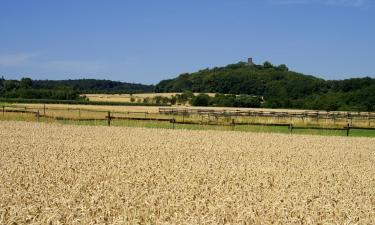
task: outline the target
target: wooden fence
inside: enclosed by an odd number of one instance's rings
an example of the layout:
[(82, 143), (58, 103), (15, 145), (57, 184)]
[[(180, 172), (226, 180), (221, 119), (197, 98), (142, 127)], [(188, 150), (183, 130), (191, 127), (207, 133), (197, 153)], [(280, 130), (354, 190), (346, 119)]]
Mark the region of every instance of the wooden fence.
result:
[(226, 109), (213, 109), (175, 108), (170, 107), (166, 108), (159, 108), (159, 113), (169, 115), (192, 115), (196, 114), (201, 115), (209, 115), (232, 116), (247, 116), (270, 117), (294, 117), (303, 118), (301, 117), (310, 118), (334, 119), (337, 118), (360, 118), (375, 119), (375, 112), (353, 112), (331, 111), (313, 111), (309, 110), (305, 111), (298, 110), (294, 111), (284, 111), (258, 110)]
[[(111, 126), (113, 120), (145, 121), (168, 122), (171, 124), (172, 128), (175, 128), (175, 124), (197, 125), (214, 126), (230, 126), (234, 129), (235, 126), (261, 126), (288, 127), (291, 134), (295, 130), (301, 129), (322, 130), (339, 130), (346, 131), (348, 137), (350, 134), (350, 130), (358, 129), (365, 130), (375, 130), (375, 127), (352, 126), (349, 122), (345, 126), (339, 127), (303, 126), (296, 126), (292, 123), (269, 123), (247, 122), (239, 122), (231, 118), (229, 123), (221, 124), (214, 121), (208, 121), (204, 122), (201, 120), (189, 121), (183, 120), (176, 120), (175, 116), (180, 115), (183, 119), (184, 116), (197, 115), (214, 115), (218, 117), (296, 117), (300, 118), (302, 116), (305, 118), (327, 118), (331, 119), (338, 118), (344, 118), (348, 119), (359, 118), (367, 118), (369, 121), (375, 118), (375, 113), (353, 112), (324, 112), (318, 111), (314, 112), (310, 111), (300, 112), (284, 112), (262, 111), (257, 111), (225, 110), (187, 109), (165, 108), (160, 108), (158, 114), (163, 115), (169, 115), (171, 118), (158, 118), (150, 117), (148, 112), (124, 112), (86, 109), (74, 108), (49, 108), (44, 105), (43, 107), (24, 107), (2, 106), (2, 113), (4, 117), (6, 113), (14, 113), (31, 114), (35, 116), (38, 122), (41, 118), (45, 118), (55, 120), (84, 121), (107, 121), (107, 125)], [(77, 111), (80, 117), (54, 116), (48, 115), (47, 112), (52, 110), (71, 111)], [(81, 116), (81, 111), (104, 113), (105, 116), (98, 118), (86, 118)], [(139, 114), (145, 116), (139, 117), (127, 116), (131, 114)], [(123, 115), (121, 116), (114, 116), (113, 113)]]

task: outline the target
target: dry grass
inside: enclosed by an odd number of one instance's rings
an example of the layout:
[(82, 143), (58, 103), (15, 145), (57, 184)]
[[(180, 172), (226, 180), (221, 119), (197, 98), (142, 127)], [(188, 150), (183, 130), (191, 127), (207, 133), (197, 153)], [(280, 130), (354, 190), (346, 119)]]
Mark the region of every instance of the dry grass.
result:
[[(106, 117), (109, 110), (112, 116), (123, 117), (138, 117), (175, 119), (178, 121), (205, 122), (209, 122), (223, 124), (227, 124), (231, 122), (231, 119), (234, 119), (236, 123), (284, 123), (286, 124), (291, 123), (295, 126), (310, 126), (333, 127), (337, 127), (341, 128), (348, 125), (348, 123), (353, 126), (364, 127), (375, 127), (375, 123), (374, 119), (368, 120), (367, 116), (359, 117), (355, 117), (351, 120), (344, 118), (336, 118), (335, 120), (322, 118), (318, 119), (314, 118), (306, 118), (296, 117), (292, 118), (288, 117), (279, 117), (275, 116), (271, 117), (238, 116), (228, 117), (222, 117), (217, 118), (212, 115), (204, 115), (192, 114), (188, 116), (159, 114), (159, 106), (118, 106), (84, 105), (45, 104), (47, 110), (45, 111), (47, 116), (70, 118), (102, 119)], [(13, 104), (13, 106), (20, 107), (21, 111), (25, 106), (29, 110), (36, 112), (38, 109), (41, 114), (44, 114), (44, 104)], [(249, 109), (236, 108), (192, 107), (178, 107), (179, 109), (183, 108), (190, 109), (212, 109), (216, 110), (225, 109), (247, 110)], [(260, 111), (262, 110), (270, 112), (274, 111), (285, 112), (306, 112), (301, 110), (266, 109), (250, 109), (253, 111)], [(11, 109), (15, 108), (7, 107)]]
[[(141, 101), (141, 102), (146, 98), (153, 98), (157, 96), (167, 97), (169, 98), (176, 95), (177, 94), (182, 94), (180, 93), (140, 93), (136, 94), (131, 94), (133, 95), (127, 94), (85, 94), (85, 96), (89, 98), (90, 101), (98, 101), (119, 102), (131, 102), (131, 98), (133, 97), (134, 98), (136, 102)], [(211, 97), (215, 96), (215, 93), (206, 93)], [(195, 93), (193, 94), (197, 95), (200, 93)]]
[[(120, 106), (98, 105), (81, 105), (59, 104), (42, 104), (20, 103), (14, 103), (13, 106), (19, 106), (36, 107), (43, 108), (43, 106), (55, 108), (60, 108), (67, 109), (65, 108), (78, 109), (76, 108), (84, 109), (114, 111), (127, 111), (134, 112), (145, 111), (151, 113), (158, 112), (160, 106)], [(312, 111), (310, 110), (288, 109), (279, 109), (257, 108), (246, 108), (224, 107), (205, 107), (183, 106), (177, 106), (171, 108), (186, 109), (199, 109), (222, 110), (228, 110), (247, 111), (251, 110), (252, 111), (276, 112), (300, 112)], [(327, 111), (319, 111), (323, 114)], [(317, 111), (311, 110), (315, 112)], [(165, 107), (160, 107), (163, 108)]]
[(134, 95), (126, 94), (85, 94), (86, 97), (89, 98), (90, 101), (103, 101), (122, 102), (131, 102), (130, 100), (132, 96), (136, 101), (139, 99), (142, 101), (143, 101), (143, 99), (147, 97), (152, 98), (156, 96), (169, 97), (171, 97), (179, 93), (140, 93), (138, 94), (132, 94)]
[(73, 126), (24, 122), (0, 122), (0, 224), (207, 224), (375, 224), (375, 139), (330, 137), (203, 131), (186, 131), (153, 129)]
[(34, 107), (42, 109), (44, 105), (48, 108), (67, 109), (80, 109), (97, 110), (108, 111), (129, 112), (143, 112), (156, 113), (160, 110), (158, 106), (112, 106), (102, 105), (104, 106), (98, 105), (77, 105), (59, 104), (12, 104), (15, 106), (19, 106)]

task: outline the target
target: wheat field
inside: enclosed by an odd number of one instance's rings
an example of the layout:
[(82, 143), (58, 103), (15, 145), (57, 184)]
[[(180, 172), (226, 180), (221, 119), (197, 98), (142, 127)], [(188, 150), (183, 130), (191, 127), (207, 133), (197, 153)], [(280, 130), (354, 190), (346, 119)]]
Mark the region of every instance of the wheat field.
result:
[(137, 128), (93, 127), (25, 122), (3, 122), (0, 126), (0, 224), (375, 224), (375, 139), (231, 132), (171, 130)]
[[(142, 103), (145, 98), (153, 98), (157, 96), (172, 98), (170, 97), (175, 96), (178, 94), (183, 94), (181, 93), (136, 93), (131, 95), (129, 94), (83, 94), (91, 101), (97, 101), (118, 102), (131, 102), (131, 97), (132, 99), (133, 97), (136, 102), (141, 101)], [(205, 93), (214, 98), (215, 94), (216, 93)], [(199, 93), (194, 93), (194, 95), (197, 95), (201, 93)]]

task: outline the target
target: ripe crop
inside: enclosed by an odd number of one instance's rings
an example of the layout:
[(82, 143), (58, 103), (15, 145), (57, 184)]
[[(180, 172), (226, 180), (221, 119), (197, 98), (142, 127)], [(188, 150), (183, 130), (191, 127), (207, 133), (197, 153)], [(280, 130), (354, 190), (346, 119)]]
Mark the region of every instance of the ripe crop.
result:
[(140, 224), (375, 224), (375, 139), (255, 133), (173, 130), (134, 128), (77, 126), (26, 122), (4, 122), (0, 123), (0, 224)]

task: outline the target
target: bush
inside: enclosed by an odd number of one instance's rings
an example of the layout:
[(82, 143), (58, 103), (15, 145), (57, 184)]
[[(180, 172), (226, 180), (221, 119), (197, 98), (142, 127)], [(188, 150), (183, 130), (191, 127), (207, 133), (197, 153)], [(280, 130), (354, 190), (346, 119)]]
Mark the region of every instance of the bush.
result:
[(208, 106), (210, 102), (210, 97), (206, 94), (199, 94), (199, 95), (193, 98), (191, 104), (194, 106)]

